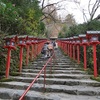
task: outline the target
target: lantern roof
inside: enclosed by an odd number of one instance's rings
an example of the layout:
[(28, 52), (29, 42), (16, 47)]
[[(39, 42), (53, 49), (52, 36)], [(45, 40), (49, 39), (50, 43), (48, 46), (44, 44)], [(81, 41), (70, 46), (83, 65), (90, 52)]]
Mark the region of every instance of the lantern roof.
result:
[(4, 39), (4, 40), (8, 40), (8, 41), (12, 40), (17, 41), (17, 36), (15, 35), (8, 35), (10, 36), (6, 36)]
[(26, 38), (28, 36), (26, 35), (19, 35), (18, 38)]
[(82, 38), (86, 37), (86, 34), (80, 34), (79, 37)]
[(71, 41), (73, 38), (74, 37), (70, 37)]
[(87, 34), (90, 35), (91, 34), (92, 35), (97, 34), (95, 35), (100, 35), (100, 31), (87, 31)]

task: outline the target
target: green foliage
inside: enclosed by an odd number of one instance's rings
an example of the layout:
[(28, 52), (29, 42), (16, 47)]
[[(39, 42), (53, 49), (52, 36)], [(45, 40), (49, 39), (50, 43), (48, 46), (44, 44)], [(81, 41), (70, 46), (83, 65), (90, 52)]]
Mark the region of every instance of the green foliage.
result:
[(18, 72), (10, 72), (10, 75), (13, 76), (20, 76), (20, 73)]
[(45, 27), (43, 23), (41, 25), (40, 19), (42, 15), (42, 12), (39, 6), (39, 4), (38, 0), (0, 0), (0, 31), (4, 33), (15, 34), (33, 34), (34, 36), (34, 32), (36, 32), (38, 37), (38, 34), (43, 34), (43, 33), (45, 29)]
[(86, 23), (82, 24), (76, 25), (70, 27), (68, 30), (67, 32), (66, 30), (66, 37), (69, 36), (77, 35), (80, 34), (84, 34), (87, 29)]
[(87, 30), (100, 30), (100, 21), (95, 20), (91, 20), (93, 21), (87, 23)]
[[(37, 36), (37, 37), (41, 35), (41, 37), (44, 33), (45, 29), (45, 24), (42, 22), (40, 22), (40, 19), (42, 15), (42, 12), (39, 6), (39, 4), (38, 0), (0, 0), (0, 38), (1, 36), (0, 41), (0, 74), (5, 74), (6, 65), (7, 53), (7, 49), (4, 49), (3, 46), (4, 46), (3, 43), (4, 43), (3, 39), (6, 35), (10, 34), (14, 35), (12, 34), (25, 34), (30, 35)], [(10, 71), (11, 74), (12, 71), (17, 72), (19, 68), (19, 50), (20, 50), (17, 46), (16, 50), (12, 50), (11, 52), (11, 56)], [(26, 65), (26, 48), (24, 48), (23, 61), (23, 65)]]
[[(93, 21), (86, 23), (75, 25), (72, 26), (68, 28), (64, 26), (62, 29), (62, 30), (59, 34), (59, 38), (61, 36), (62, 38), (62, 35), (66, 37), (69, 37), (81, 34), (85, 34), (87, 30), (100, 30), (100, 21), (94, 20)], [(62, 34), (65, 33), (65, 35)]]
[(0, 39), (0, 72), (5, 70), (5, 66), (7, 54), (6, 56), (7, 53), (7, 50), (3, 48), (3, 44), (4, 40), (3, 42), (4, 35), (2, 35), (2, 37)]
[(1, 7), (0, 12), (0, 31), (4, 31), (2, 32), (6, 33), (10, 31), (13, 32), (11, 31), (15, 29), (12, 27), (12, 26), (16, 24), (18, 19), (19, 15), (16, 8), (10, 3), (8, 3), (0, 2), (0, 9)]
[[(14, 79), (12, 78), (6, 79), (8, 78), (2, 78), (0, 81), (0, 82), (7, 82), (14, 81)], [(0, 84), (2, 87), (2, 83)]]
[(19, 51), (20, 53), (19, 48), (16, 48), (16, 50), (12, 50), (11, 53), (11, 60), (10, 64), (11, 68), (10, 66), (10, 72), (15, 71), (15, 72), (18, 71), (19, 65)]
[(91, 77), (90, 78), (99, 82), (100, 82), (100, 76), (96, 77), (96, 78), (93, 76)]

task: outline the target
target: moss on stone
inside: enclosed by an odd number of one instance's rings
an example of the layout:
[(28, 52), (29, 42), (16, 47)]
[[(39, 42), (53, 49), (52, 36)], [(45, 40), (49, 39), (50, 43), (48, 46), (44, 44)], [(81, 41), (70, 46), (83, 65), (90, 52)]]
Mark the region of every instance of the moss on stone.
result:
[(93, 69), (92, 71), (89, 67), (86, 71), (87, 73), (93, 75)]
[(20, 73), (18, 72), (10, 72), (10, 75), (13, 76), (20, 76)]
[(96, 77), (92, 76), (90, 78), (93, 80), (95, 80), (99, 82), (100, 82), (100, 76)]
[(1, 80), (0, 78), (0, 82), (7, 82), (14, 81), (14, 78), (2, 78)]

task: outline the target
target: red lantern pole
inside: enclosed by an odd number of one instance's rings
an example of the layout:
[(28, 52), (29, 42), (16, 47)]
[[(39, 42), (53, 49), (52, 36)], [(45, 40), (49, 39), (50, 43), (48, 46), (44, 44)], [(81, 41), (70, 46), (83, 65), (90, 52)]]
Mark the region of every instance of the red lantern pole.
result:
[(68, 40), (67, 47), (67, 53), (69, 57), (69, 42)]
[(22, 69), (22, 65), (23, 53), (23, 46), (21, 46), (20, 51), (20, 63), (19, 67), (19, 71), (20, 73)]
[(31, 55), (31, 62), (33, 60), (33, 56), (34, 50), (34, 45), (32, 43), (31, 48), (32, 46)]
[(15, 44), (17, 37), (15, 36), (12, 36), (4, 38), (5, 42), (6, 40), (6, 45), (3, 47), (8, 49), (7, 57), (6, 68), (5, 77), (8, 78), (9, 76), (10, 65), (11, 53), (11, 49), (17, 49), (15, 48)]
[(70, 58), (72, 58), (72, 51), (73, 47), (72, 42), (73, 38), (71, 36), (70, 38)]
[(66, 53), (68, 56), (68, 40), (66, 43)]
[(75, 43), (73, 46), (73, 58), (75, 61)]
[(80, 45), (83, 46), (84, 59), (84, 70), (88, 69), (87, 68), (87, 57), (86, 50), (86, 46), (89, 45), (88, 41), (88, 37), (87, 39), (86, 34), (80, 34), (79, 36), (81, 43)]
[(40, 53), (41, 47), (41, 41), (39, 41), (41, 40), (37, 41), (37, 55), (41, 54)]
[(71, 42), (70, 45), (70, 57), (71, 59), (71, 55), (72, 49), (71, 51), (72, 47), (71, 49)]
[(30, 49), (28, 44), (27, 46), (27, 50), (26, 57), (26, 65), (28, 65), (29, 59), (29, 53)]
[(84, 53), (84, 70), (88, 69), (87, 68), (87, 60), (86, 49), (86, 45), (83, 45)]
[(87, 36), (90, 40), (90, 43), (93, 47), (93, 55), (94, 69), (94, 77), (97, 77), (98, 76), (97, 67), (97, 62), (96, 49), (96, 45), (100, 43), (99, 42), (100, 31), (87, 31)]
[(21, 72), (22, 68), (23, 55), (23, 48), (27, 45), (25, 44), (26, 36), (19, 36), (18, 39), (19, 42), (18, 45), (20, 47), (20, 51), (19, 58), (20, 59), (19, 64), (19, 72)]
[(70, 43), (68, 43), (68, 55), (70, 58)]
[(97, 64), (96, 60), (97, 62), (96, 53), (96, 44), (93, 44), (93, 55), (94, 67), (94, 77), (97, 77), (98, 73), (97, 75)]
[(6, 78), (10, 77), (9, 76), (10, 65), (11, 53), (11, 48), (9, 46), (8, 51), (7, 57), (6, 70)]
[(78, 65), (80, 62), (80, 47), (81, 46), (77, 45), (77, 59)]
[(67, 42), (65, 42), (65, 52), (67, 55)]
[(36, 58), (36, 41), (34, 44), (34, 58)]
[(63, 50), (65, 54), (65, 42), (63, 40)]
[(38, 56), (38, 41), (36, 44), (36, 56)]
[(73, 44), (71, 42), (71, 58), (73, 58)]
[(63, 49), (64, 44), (63, 46), (63, 40), (62, 43), (62, 51)]

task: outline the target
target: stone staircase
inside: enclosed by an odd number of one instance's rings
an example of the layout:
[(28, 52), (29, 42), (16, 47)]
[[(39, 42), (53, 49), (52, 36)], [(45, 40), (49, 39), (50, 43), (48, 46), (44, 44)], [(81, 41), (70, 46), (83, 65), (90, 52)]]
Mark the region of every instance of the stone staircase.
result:
[[(82, 71), (80, 67), (76, 64), (72, 62), (69, 58), (69, 57), (63, 55), (59, 49), (57, 50), (55, 50), (56, 59), (52, 62), (56, 62), (54, 63), (56, 64), (52, 63), (52, 72), (50, 72), (51, 65), (48, 65), (46, 69), (46, 89), (44, 93), (44, 89), (43, 86), (44, 78), (44, 74), (42, 73), (41, 75), (32, 87), (25, 97), (24, 100), (100, 100), (100, 83), (90, 79), (90, 75), (86, 75), (88, 74), (84, 71)], [(29, 66), (26, 66), (23, 70), (21, 75), (19, 76), (14, 76), (16, 77), (10, 76), (10, 77), (14, 79), (13, 81), (9, 82), (0, 82), (0, 100), (18, 100), (18, 99), (26, 89), (32, 81), (43, 66), (45, 64), (46, 60), (41, 57), (35, 61)]]

